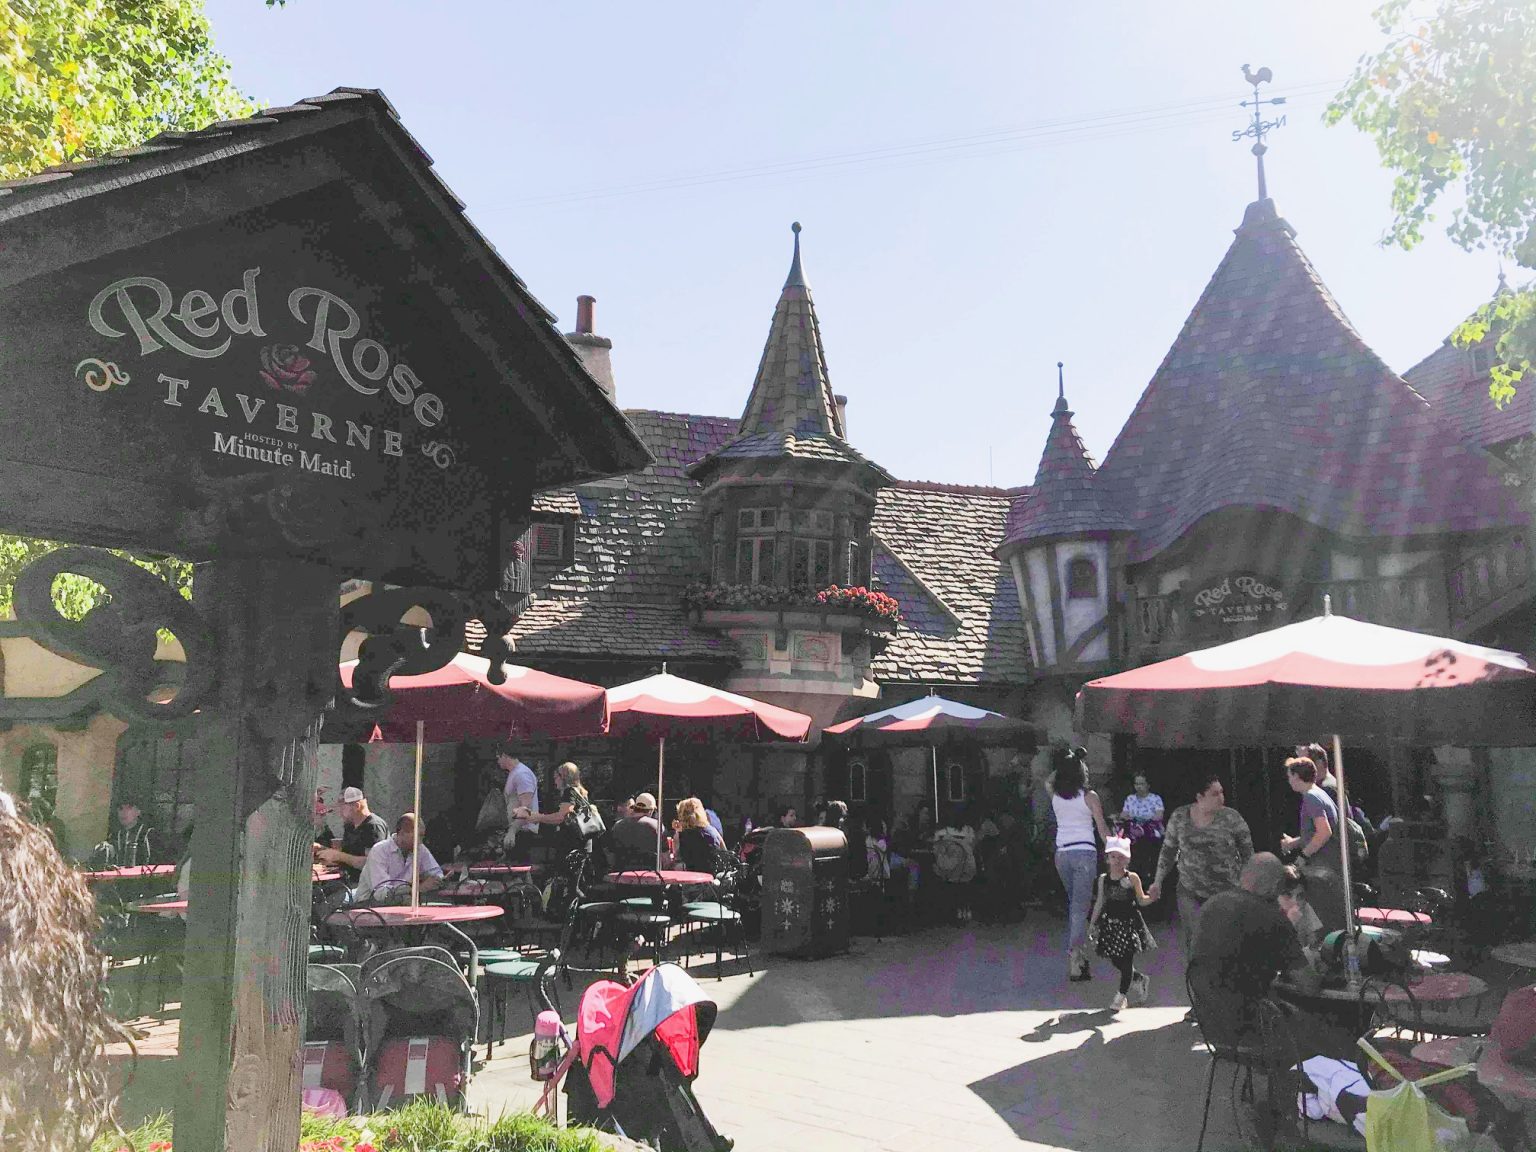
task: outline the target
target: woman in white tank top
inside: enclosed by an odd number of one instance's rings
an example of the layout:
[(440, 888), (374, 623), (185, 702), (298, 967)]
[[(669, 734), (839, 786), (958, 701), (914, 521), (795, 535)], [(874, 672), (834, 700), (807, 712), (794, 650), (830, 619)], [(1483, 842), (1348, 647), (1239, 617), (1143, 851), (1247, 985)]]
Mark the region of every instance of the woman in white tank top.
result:
[(1087, 788), (1086, 752), (1079, 747), (1053, 753), (1055, 768), (1050, 781), (1052, 808), (1056, 826), (1055, 864), (1068, 896), (1068, 980), (1079, 981), (1090, 979), (1089, 963), (1084, 947), (1098, 864), (1096, 833), (1107, 841), (1108, 831), (1098, 796)]

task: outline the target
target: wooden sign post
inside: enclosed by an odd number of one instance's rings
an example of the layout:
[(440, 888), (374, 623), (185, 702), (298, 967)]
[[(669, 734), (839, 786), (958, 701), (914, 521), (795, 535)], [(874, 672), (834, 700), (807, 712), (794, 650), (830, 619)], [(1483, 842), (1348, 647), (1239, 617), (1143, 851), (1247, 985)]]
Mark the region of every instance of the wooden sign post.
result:
[[(198, 762), (175, 1136), (178, 1149), (289, 1152), (297, 1145), (310, 893), (310, 825), (320, 729), (338, 694), (379, 698), (390, 675), (440, 668), (461, 648), (466, 614), (485, 621), (492, 667), (499, 668), (509, 616), (497, 598), (535, 489), (631, 471), (650, 461), (644, 448), (516, 277), (473, 229), (379, 93), (344, 91), (196, 134), (171, 134), (114, 161), (0, 187), (0, 382), (7, 404), (0, 430), (0, 530), (90, 546), (172, 553), (195, 563), (192, 606), (144, 570), (103, 552), (71, 547), (42, 558), (16, 584), (17, 618), (50, 649), (102, 670), (104, 706), (131, 720), (183, 719), (192, 728)], [(77, 622), (53, 610), (53, 578), (67, 570), (96, 578), (112, 597)], [(187, 661), (168, 700), (154, 640), (163, 627), (181, 642)], [(367, 632), (351, 693), (340, 690), (337, 666), (344, 636)], [(341, 582), (364, 578), (383, 591), (339, 608)], [(430, 629), (400, 626), (411, 607), (428, 611)]]

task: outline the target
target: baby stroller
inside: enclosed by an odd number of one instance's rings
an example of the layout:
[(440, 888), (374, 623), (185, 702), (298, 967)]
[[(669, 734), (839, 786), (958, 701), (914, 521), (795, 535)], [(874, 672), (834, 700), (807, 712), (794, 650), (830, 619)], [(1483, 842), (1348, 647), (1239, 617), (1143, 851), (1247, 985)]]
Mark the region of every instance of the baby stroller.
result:
[(363, 1101), (369, 1109), (383, 1110), (419, 1097), (428, 1097), (450, 1107), (463, 1108), (472, 1071), (471, 1051), (478, 1029), (478, 1000), (451, 953), (438, 946), (393, 949), (370, 957), (362, 966), (359, 990), (360, 1012), (364, 1029)]
[(566, 1083), (570, 1121), (604, 1129), (653, 1146), (661, 1152), (728, 1152), (734, 1142), (720, 1134), (708, 1120), (690, 1087), (699, 1070), (699, 1052), (715, 1021), (717, 1009), (694, 980), (677, 965), (665, 964), (647, 970), (633, 986), (609, 980), (594, 982), (582, 997)]
[(311, 964), (307, 970), (307, 1026), (303, 1058), (302, 1085), (307, 1100), (321, 1101), (311, 1093), (335, 1093), (330, 1098), (348, 1111), (357, 1111), (361, 1102), (359, 1095), (363, 1071), (362, 1022), (359, 1016), (358, 984), (361, 978), (361, 966), (354, 964)]

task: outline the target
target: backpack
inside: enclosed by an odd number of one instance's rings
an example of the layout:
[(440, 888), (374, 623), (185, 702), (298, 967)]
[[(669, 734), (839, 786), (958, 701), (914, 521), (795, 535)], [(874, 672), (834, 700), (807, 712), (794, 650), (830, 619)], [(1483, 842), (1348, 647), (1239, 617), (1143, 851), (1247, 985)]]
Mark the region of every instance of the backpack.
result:
[(1370, 845), (1365, 831), (1358, 822), (1351, 817), (1345, 817), (1347, 842), (1350, 853), (1351, 864), (1355, 866), (1361, 866), (1368, 862), (1370, 854)]
[(950, 883), (963, 883), (972, 880), (976, 874), (974, 858), (963, 841), (952, 837), (937, 836), (934, 841), (935, 872), (940, 879)]

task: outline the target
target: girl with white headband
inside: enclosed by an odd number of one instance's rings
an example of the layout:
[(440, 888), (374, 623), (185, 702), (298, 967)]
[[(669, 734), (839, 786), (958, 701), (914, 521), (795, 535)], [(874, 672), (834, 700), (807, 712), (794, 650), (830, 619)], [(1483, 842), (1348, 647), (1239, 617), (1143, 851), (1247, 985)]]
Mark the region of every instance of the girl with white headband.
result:
[(1131, 854), (1130, 840), (1117, 835), (1107, 838), (1105, 851), (1108, 871), (1097, 878), (1094, 908), (1090, 918), (1089, 937), (1099, 955), (1111, 960), (1120, 974), (1119, 988), (1111, 1003), (1111, 1010), (1125, 1008), (1128, 1002), (1139, 1004), (1146, 1002), (1148, 978), (1134, 968), (1137, 953), (1154, 949), (1156, 944), (1138, 908), (1151, 903), (1137, 874), (1128, 870)]

